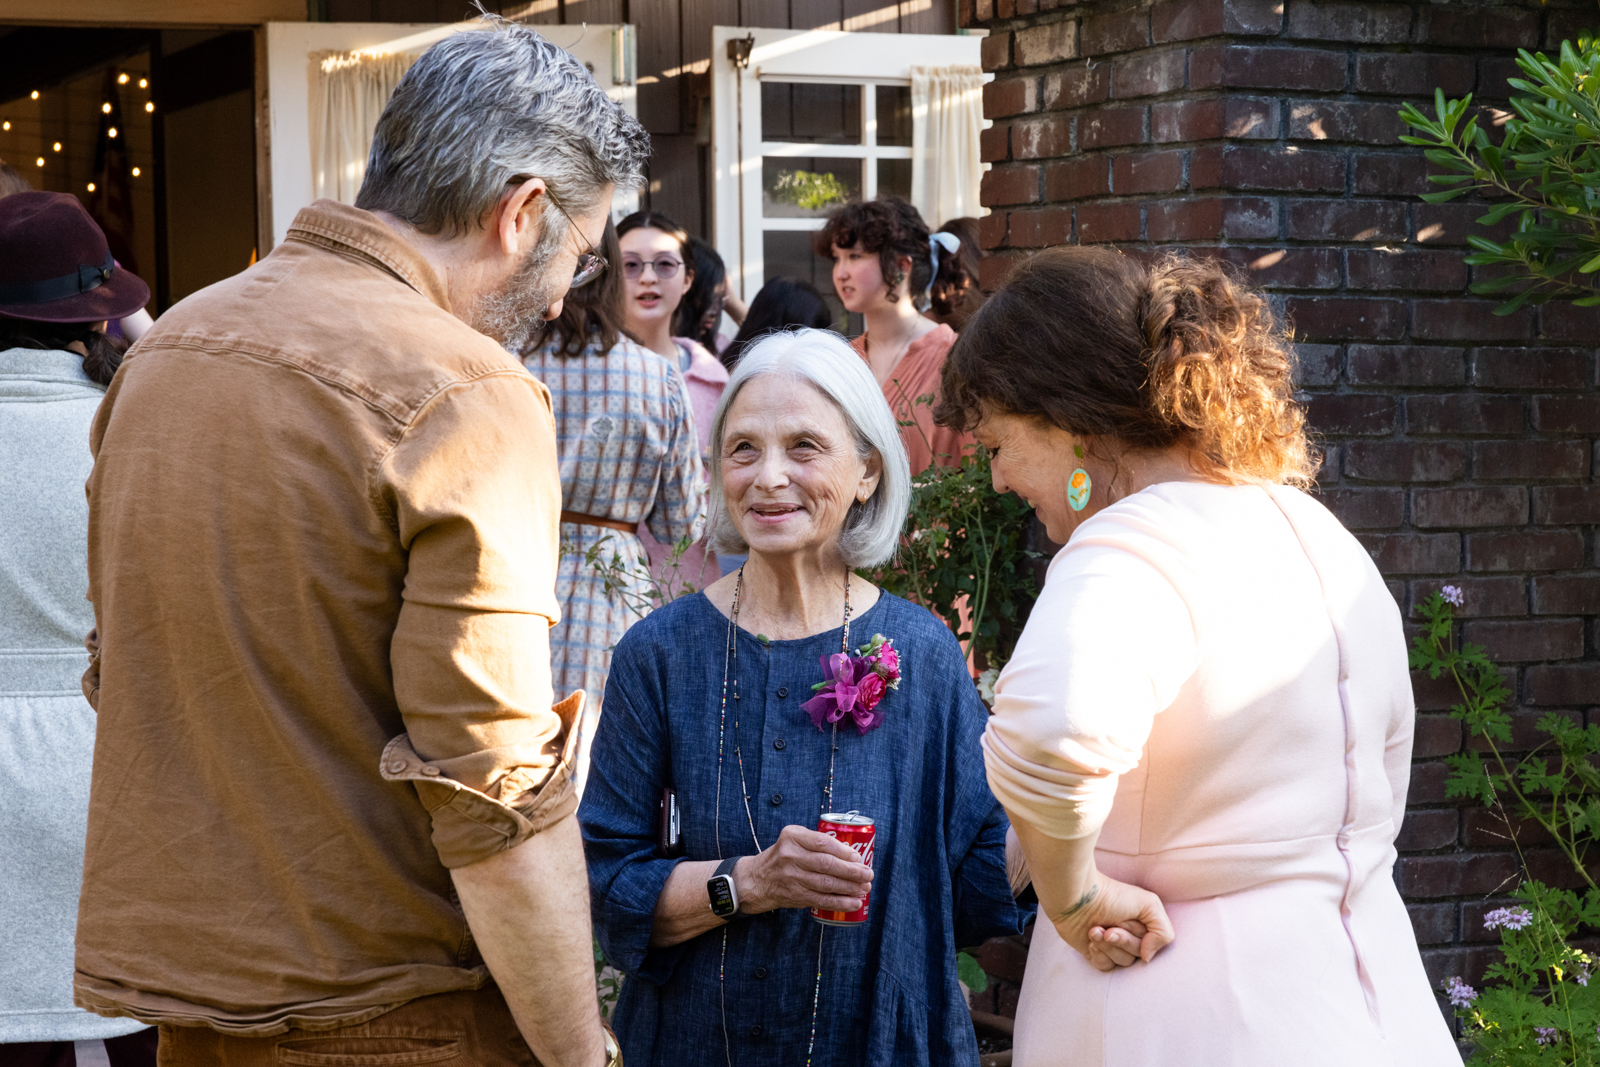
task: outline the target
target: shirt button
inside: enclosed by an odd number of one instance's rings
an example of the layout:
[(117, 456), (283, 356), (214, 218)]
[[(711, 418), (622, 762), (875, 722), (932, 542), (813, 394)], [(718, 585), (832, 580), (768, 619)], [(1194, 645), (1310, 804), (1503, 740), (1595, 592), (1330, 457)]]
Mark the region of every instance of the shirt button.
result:
[(773, 793), (771, 796), (770, 801), (773, 806), (780, 806), (784, 798), (781, 793)]
[(786, 748), (786, 740), (779, 738), (772, 743), (775, 750), (781, 751)]
[(777, 690), (777, 696), (780, 698), (786, 698), (788, 695), (788, 691), (787, 687), (779, 687)]
[(751, 1037), (760, 1037), (764, 1032), (763, 1026), (759, 1023), (751, 1026), (749, 1032)]
[(395, 761), (388, 764), (388, 770), (393, 774), (401, 774), (406, 768), (405, 762)]
[(754, 976), (758, 979), (765, 979), (768, 975), (768, 969), (764, 967), (757, 967), (754, 972)]
[(422, 774), (429, 776), (437, 776), (441, 773), (438, 767), (430, 765), (425, 765), (422, 769)]

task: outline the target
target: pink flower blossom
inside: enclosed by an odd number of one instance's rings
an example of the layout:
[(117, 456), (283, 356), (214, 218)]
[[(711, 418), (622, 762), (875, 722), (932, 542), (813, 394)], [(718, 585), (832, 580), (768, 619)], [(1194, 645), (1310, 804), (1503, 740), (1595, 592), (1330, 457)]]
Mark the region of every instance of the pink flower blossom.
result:
[(868, 658), (871, 663), (885, 676), (885, 680), (892, 684), (898, 682), (900, 676), (898, 652), (887, 642)]
[(1478, 995), (1476, 991), (1458, 976), (1449, 979), (1446, 984), (1445, 993), (1451, 1004), (1458, 1009), (1468, 1008)]
[(869, 672), (863, 677), (858, 685), (857, 699), (860, 706), (864, 707), (869, 712), (875, 708), (884, 695), (886, 688), (883, 678), (876, 672)]
[(1453, 606), (1458, 607), (1464, 605), (1464, 595), (1462, 591), (1459, 587), (1451, 585), (1446, 585), (1441, 588), (1440, 593), (1444, 600)]
[(1485, 929), (1491, 930), (1503, 927), (1510, 930), (1521, 930), (1531, 924), (1533, 916), (1525, 907), (1517, 907), (1495, 909), (1485, 914), (1483, 922)]

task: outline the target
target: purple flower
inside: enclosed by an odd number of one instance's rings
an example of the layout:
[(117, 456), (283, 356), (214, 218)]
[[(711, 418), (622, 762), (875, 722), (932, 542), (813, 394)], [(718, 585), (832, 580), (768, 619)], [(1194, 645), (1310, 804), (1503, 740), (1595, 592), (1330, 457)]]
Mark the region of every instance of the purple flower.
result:
[(1549, 1027), (1536, 1027), (1535, 1031), (1537, 1044), (1543, 1046), (1556, 1044), (1558, 1037), (1558, 1032), (1557, 1028)]
[(1468, 1008), (1478, 995), (1476, 991), (1458, 976), (1449, 979), (1445, 988), (1446, 995), (1453, 1007), (1460, 1009)]
[(1459, 607), (1464, 604), (1464, 595), (1462, 591), (1459, 587), (1451, 585), (1446, 585), (1441, 588), (1440, 593), (1444, 600), (1453, 606)]
[(877, 685), (867, 685), (864, 694), (863, 683), (872, 670), (863, 658), (837, 653), (820, 659), (826, 680), (813, 698), (801, 704), (819, 730), (826, 730), (826, 725), (850, 718), (861, 735), (881, 722), (882, 715), (875, 712), (874, 707), (882, 694), (882, 680), (874, 679)]
[(1491, 930), (1501, 928), (1512, 930), (1521, 930), (1531, 924), (1533, 916), (1525, 907), (1517, 907), (1495, 909), (1485, 914), (1483, 922), (1485, 929)]

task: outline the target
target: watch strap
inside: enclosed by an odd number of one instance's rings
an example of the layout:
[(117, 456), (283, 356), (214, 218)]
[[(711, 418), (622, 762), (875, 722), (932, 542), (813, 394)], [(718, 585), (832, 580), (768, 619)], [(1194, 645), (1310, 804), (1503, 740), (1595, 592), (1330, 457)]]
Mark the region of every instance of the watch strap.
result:
[(740, 857), (735, 856), (723, 859), (715, 871), (713, 877), (718, 877), (731, 874), (735, 865)]

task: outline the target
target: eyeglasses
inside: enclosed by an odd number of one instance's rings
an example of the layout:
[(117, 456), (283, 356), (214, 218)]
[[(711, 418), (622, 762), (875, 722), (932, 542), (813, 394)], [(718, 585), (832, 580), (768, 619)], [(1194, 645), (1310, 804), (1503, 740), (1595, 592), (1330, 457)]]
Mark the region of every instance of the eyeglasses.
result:
[(625, 258), (622, 265), (624, 277), (629, 281), (638, 281), (646, 267), (651, 268), (658, 279), (668, 280), (676, 276), (679, 270), (683, 265), (683, 261), (667, 256), (662, 256), (650, 261), (644, 261), (633, 258)]
[[(575, 289), (590, 283), (600, 276), (608, 266), (607, 260), (598, 253), (547, 185), (545, 191), (550, 203), (566, 220), (573, 231), (577, 232), (588, 250), (578, 256), (570, 288)], [(508, 180), (507, 185), (519, 185), (532, 179), (534, 175), (514, 175)]]

